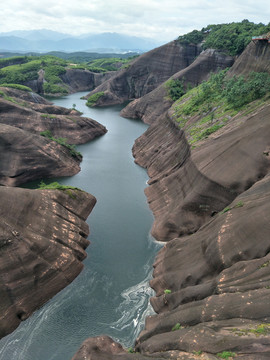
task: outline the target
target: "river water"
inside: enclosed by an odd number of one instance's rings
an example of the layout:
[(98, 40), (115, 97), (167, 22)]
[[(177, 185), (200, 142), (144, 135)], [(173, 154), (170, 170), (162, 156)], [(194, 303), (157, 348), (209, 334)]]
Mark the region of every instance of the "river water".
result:
[(83, 116), (90, 117), (98, 121), (107, 127), (108, 133), (89, 143), (76, 147), (84, 155), (80, 173), (72, 177), (57, 179), (58, 182), (78, 187), (95, 195), (98, 201), (88, 220), (90, 227), (90, 245), (87, 250), (88, 256), (84, 263), (85, 267), (81, 274), (67, 287), (25, 321), (11, 334), (0, 341), (0, 360), (70, 360), (83, 341), (88, 337), (106, 334), (121, 342), (126, 347), (132, 346), (138, 334), (143, 329), (145, 316), (152, 313), (148, 298), (153, 295), (148, 283), (152, 272), (152, 264), (157, 251), (162, 246), (155, 242), (149, 233), (153, 220), (143, 191), (148, 178), (146, 171), (135, 164), (131, 151), (134, 142), (148, 127), (140, 121), (125, 119), (119, 116), (120, 106), (101, 109), (91, 109), (85, 106), (85, 101), (79, 98), (87, 93), (77, 93), (53, 101), (58, 105), (70, 108), (75, 104), (77, 109), (83, 112)]

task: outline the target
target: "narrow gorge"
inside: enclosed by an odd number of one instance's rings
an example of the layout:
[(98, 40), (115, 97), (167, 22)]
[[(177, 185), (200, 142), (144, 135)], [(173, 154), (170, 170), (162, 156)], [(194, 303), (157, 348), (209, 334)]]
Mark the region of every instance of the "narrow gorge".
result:
[[(7, 360), (10, 344), (15, 344), (17, 360), (25, 360), (33, 348), (40, 359), (61, 360), (70, 357), (74, 360), (153, 359), (213, 360), (223, 358), (231, 359), (262, 360), (270, 358), (270, 242), (269, 203), (270, 189), (270, 33), (252, 41), (236, 55), (226, 49), (205, 48), (205, 42), (185, 43), (179, 39), (139, 56), (122, 69), (102, 76), (68, 70), (62, 77), (72, 92), (79, 89), (85, 91), (51, 103), (35, 94), (2, 87), (0, 105), (2, 109), (0, 147), (4, 156), (0, 163), (1, 202), (10, 206), (2, 206), (1, 238), (2, 272), (1, 333), (4, 337), (75, 278), (80, 273), (88, 244), (89, 223), (85, 221), (97, 200), (88, 191), (96, 196), (98, 202), (90, 218), (95, 221), (88, 258), (82, 275), (35, 314), (10, 335), (3, 339), (0, 359)], [(35, 190), (16, 188), (19, 184), (48, 177), (61, 182), (62, 190), (39, 189)], [(54, 336), (52, 322), (62, 338), (62, 345), (54, 343), (48, 353), (43, 353), (44, 346), (34, 332), (45, 323), (42, 333), (48, 332), (50, 339)], [(68, 325), (59, 331), (55, 318)], [(30, 343), (23, 335), (29, 329)], [(69, 144), (57, 141), (65, 136)], [(91, 108), (85, 111), (84, 99)], [(82, 117), (80, 105), (87, 114)], [(62, 312), (61, 321), (55, 310)], [(76, 150), (73, 144), (82, 144)]]

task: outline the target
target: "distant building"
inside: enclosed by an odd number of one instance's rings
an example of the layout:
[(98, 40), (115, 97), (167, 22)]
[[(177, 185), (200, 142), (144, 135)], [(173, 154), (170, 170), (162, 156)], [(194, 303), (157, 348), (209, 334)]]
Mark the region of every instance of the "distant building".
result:
[(270, 32), (266, 33), (268, 34), (264, 34), (259, 36), (253, 36), (252, 39), (254, 41), (268, 41), (269, 44), (270, 42)]

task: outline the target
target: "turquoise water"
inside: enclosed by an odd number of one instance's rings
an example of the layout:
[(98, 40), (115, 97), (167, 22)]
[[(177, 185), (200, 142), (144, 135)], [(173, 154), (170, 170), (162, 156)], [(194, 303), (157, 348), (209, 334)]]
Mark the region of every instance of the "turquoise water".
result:
[(156, 252), (162, 246), (154, 241), (149, 234), (153, 219), (145, 198), (144, 191), (148, 177), (145, 170), (135, 164), (131, 152), (134, 141), (147, 129), (146, 125), (139, 121), (124, 119), (119, 116), (120, 106), (101, 109), (90, 109), (85, 106), (85, 101), (79, 98), (86, 93), (77, 93), (53, 101), (58, 105), (71, 108), (73, 104), (88, 117), (95, 119), (107, 127), (108, 133), (87, 144), (82, 145), (77, 148), (83, 154), (82, 171), (74, 177), (57, 179), (61, 183), (76, 186), (95, 195), (98, 201), (88, 220), (91, 233), (89, 238), (91, 243), (87, 250), (88, 256), (84, 263), (85, 267), (82, 273), (67, 287), (25, 321), (10, 335), (0, 341), (0, 360), (70, 360), (80, 345), (87, 337), (106, 334), (121, 342), (126, 347), (133, 345), (136, 337), (143, 327), (145, 316), (153, 312), (148, 302), (152, 292), (148, 285)]

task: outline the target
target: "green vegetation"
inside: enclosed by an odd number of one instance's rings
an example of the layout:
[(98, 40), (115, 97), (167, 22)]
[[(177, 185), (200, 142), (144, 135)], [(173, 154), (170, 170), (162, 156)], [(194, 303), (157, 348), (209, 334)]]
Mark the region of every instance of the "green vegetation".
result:
[(248, 336), (252, 334), (256, 336), (256, 337), (269, 335), (270, 333), (270, 324), (268, 323), (263, 323), (258, 325), (257, 324), (256, 328), (249, 328), (241, 329), (235, 328), (231, 330), (234, 333), (238, 336)]
[(71, 64), (66, 60), (51, 55), (33, 56), (34, 55), (17, 56), (0, 59), (0, 84), (11, 87), (27, 91), (27, 87), (23, 88), (18, 87), (29, 83), (30, 81), (37, 80), (41, 74), (44, 76), (43, 90), (45, 94), (53, 94), (64, 95), (68, 93), (68, 88), (61, 79), (61, 76), (65, 74), (67, 68), (84, 69), (94, 72), (103, 72), (119, 70), (122, 67), (130, 63), (135, 56), (131, 56), (123, 58), (112, 57), (108, 58), (105, 53), (102, 58), (96, 54), (91, 56), (87, 55), (87, 53), (83, 53), (85, 60), (90, 60), (89, 62), (75, 63)]
[(25, 56), (2, 59), (0, 61), (0, 84), (12, 84), (13, 86), (18, 84), (22, 85), (32, 80), (37, 80), (39, 76), (39, 71), (42, 70), (44, 71), (44, 78), (46, 82), (44, 85), (44, 89), (45, 93), (49, 93), (53, 94), (57, 93), (64, 94), (68, 91), (63, 87), (64, 85), (59, 75), (65, 74), (65, 68), (67, 64), (65, 60), (57, 58), (53, 56), (42, 56)]
[(269, 266), (270, 264), (270, 260), (266, 262), (259, 267), (260, 268), (264, 268)]
[(28, 105), (27, 103), (23, 102), (19, 102), (15, 99), (14, 98), (7, 95), (4, 91), (0, 90), (0, 96), (4, 98), (6, 100), (21, 106), (27, 107)]
[(133, 348), (131, 347), (130, 348), (129, 347), (127, 351), (129, 352), (127, 353), (134, 353), (135, 352)]
[(175, 79), (169, 79), (165, 84), (166, 89), (170, 98), (174, 101), (178, 100), (179, 98), (185, 94), (185, 92), (183, 82), (178, 79), (174, 80)]
[(24, 91), (31, 92), (32, 90), (32, 89), (26, 86), (18, 84), (6, 84), (4, 83), (0, 85), (3, 87), (5, 87), (12, 88)]
[(164, 292), (164, 294), (171, 294), (172, 291), (168, 289), (165, 289)]
[(53, 136), (50, 130), (48, 130), (41, 132), (40, 135), (56, 142), (61, 145), (65, 147), (69, 150), (71, 156), (76, 157), (74, 158), (81, 157), (82, 157), (81, 153), (77, 151), (75, 145), (72, 145), (67, 143), (67, 139), (65, 138), (60, 137), (58, 138), (53, 137)]
[(193, 351), (194, 356), (195, 355), (199, 355), (198, 356), (202, 354), (202, 350), (198, 350), (200, 351)]
[(243, 207), (244, 205), (242, 201), (239, 201), (237, 204), (232, 207), (228, 207), (224, 208), (222, 212), (220, 213), (222, 214), (227, 212), (231, 210), (236, 208)]
[(214, 24), (209, 25), (205, 27), (200, 30), (195, 30), (178, 38), (179, 42), (184, 45), (191, 44), (200, 44), (203, 40), (203, 49), (212, 48), (217, 49), (228, 52), (231, 56), (239, 55), (245, 48), (252, 39), (252, 36), (260, 35), (266, 33), (270, 31), (270, 23), (267, 25), (261, 24), (263, 23), (256, 24), (247, 20), (243, 20), (242, 22), (237, 22), (222, 24), (212, 25)]
[(104, 94), (104, 92), (98, 92), (96, 93), (95, 93), (89, 97), (86, 103), (87, 106), (92, 107), (94, 106), (101, 96), (102, 97)]
[(176, 323), (173, 327), (171, 331), (175, 331), (181, 329), (182, 327), (180, 323)]
[(81, 192), (81, 189), (72, 186), (59, 184), (58, 182), (53, 182), (49, 184), (47, 184), (42, 181), (41, 182), (38, 188), (41, 189), (47, 189), (68, 190), (66, 189), (80, 190)]
[(61, 94), (63, 95), (68, 93), (67, 89), (62, 87), (61, 85), (51, 84), (47, 82), (43, 84), (43, 89), (46, 94)]
[[(251, 111), (245, 106), (255, 100), (266, 98), (270, 93), (270, 74), (266, 73), (260, 73), (252, 72), (245, 78), (242, 76), (229, 78), (226, 76), (228, 69), (225, 69), (216, 74), (212, 74), (209, 80), (203, 82), (197, 87), (190, 90), (173, 104), (174, 112), (174, 120), (178, 123), (180, 127), (185, 129), (190, 144), (193, 144), (200, 140), (204, 139), (224, 126), (230, 118), (234, 116), (245, 107), (245, 111)], [(189, 126), (189, 119), (194, 119)]]
[(55, 115), (44, 113), (46, 114), (41, 114), (40, 116), (44, 118), (54, 119), (57, 117)]
[(232, 358), (236, 356), (236, 353), (228, 351), (224, 351), (221, 353), (219, 353), (216, 355), (222, 359), (228, 359)]

